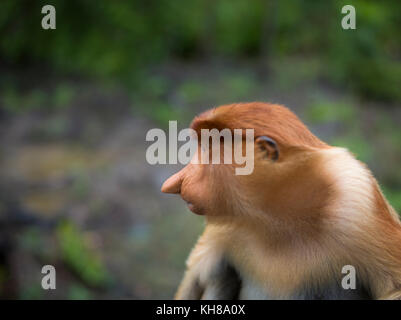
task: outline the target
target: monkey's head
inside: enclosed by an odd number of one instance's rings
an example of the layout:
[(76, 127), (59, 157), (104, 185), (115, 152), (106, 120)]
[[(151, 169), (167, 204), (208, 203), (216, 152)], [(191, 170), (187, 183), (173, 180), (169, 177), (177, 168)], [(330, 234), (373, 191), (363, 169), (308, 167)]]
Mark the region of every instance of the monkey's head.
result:
[[(289, 218), (295, 214), (311, 215), (325, 204), (322, 198), (327, 198), (329, 183), (320, 167), (319, 150), (331, 148), (311, 133), (295, 114), (283, 106), (264, 103), (255, 102), (220, 106), (205, 112), (195, 118), (190, 126), (198, 133), (198, 147), (193, 159), (187, 166), (164, 182), (162, 192), (180, 194), (194, 213), (211, 216), (240, 216), (256, 214), (261, 215), (278, 215)], [(233, 133), (232, 138), (233, 146), (229, 153), (234, 156), (235, 148), (242, 148), (242, 156), (246, 155), (248, 160), (254, 162), (253, 171), (244, 175), (237, 175), (235, 169), (245, 166), (236, 161), (236, 157), (232, 156), (232, 163), (211, 164), (203, 164), (202, 159), (206, 151), (210, 157), (217, 150), (206, 150), (201, 145), (201, 129), (216, 129), (220, 132), (224, 129), (229, 129)], [(245, 129), (254, 129), (254, 134), (251, 152), (247, 155)], [(242, 129), (243, 136), (236, 141), (234, 129)], [(222, 160), (225, 148), (220, 146), (217, 151)], [(223, 145), (223, 138), (219, 141)]]

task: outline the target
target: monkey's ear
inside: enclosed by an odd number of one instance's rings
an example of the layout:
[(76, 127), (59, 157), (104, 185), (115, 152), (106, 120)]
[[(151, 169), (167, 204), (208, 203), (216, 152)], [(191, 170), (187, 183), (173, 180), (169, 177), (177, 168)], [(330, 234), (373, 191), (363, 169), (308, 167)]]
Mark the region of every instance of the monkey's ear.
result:
[(265, 158), (267, 158), (273, 161), (274, 161), (278, 160), (279, 156), (279, 150), (276, 142), (272, 139), (266, 136), (260, 136), (255, 139), (256, 148), (257, 146), (264, 154)]

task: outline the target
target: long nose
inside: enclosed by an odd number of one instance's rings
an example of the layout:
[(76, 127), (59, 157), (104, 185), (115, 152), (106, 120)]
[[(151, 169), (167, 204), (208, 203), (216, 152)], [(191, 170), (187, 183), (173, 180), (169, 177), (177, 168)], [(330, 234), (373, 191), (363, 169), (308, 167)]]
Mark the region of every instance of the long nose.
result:
[(181, 189), (181, 185), (183, 180), (183, 174), (182, 170), (181, 170), (166, 180), (163, 184), (161, 188), (161, 191), (164, 193), (171, 193), (175, 194), (180, 193)]

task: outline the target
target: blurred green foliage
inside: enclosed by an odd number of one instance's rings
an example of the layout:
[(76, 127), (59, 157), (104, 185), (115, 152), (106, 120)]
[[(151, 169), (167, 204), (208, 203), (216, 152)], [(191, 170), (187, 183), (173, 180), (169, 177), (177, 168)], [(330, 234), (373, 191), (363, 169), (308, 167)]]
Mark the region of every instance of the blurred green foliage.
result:
[(34, 300), (43, 298), (43, 289), (37, 285), (31, 285), (23, 288), (20, 293), (20, 297), (19, 298), (23, 300)]
[[(110, 280), (110, 276), (102, 262), (95, 252), (88, 247), (84, 238), (77, 228), (73, 223), (65, 221), (64, 223), (60, 224), (57, 231), (61, 254), (63, 259), (82, 279), (86, 284), (97, 287), (106, 285)], [(71, 293), (76, 296), (83, 296), (83, 291), (76, 288)]]
[(310, 121), (314, 123), (325, 123), (335, 121), (340, 121), (348, 124), (355, 123), (355, 117), (356, 113), (354, 107), (348, 103), (344, 102), (335, 102), (327, 100), (319, 100), (309, 106), (307, 110), (307, 116)]
[[(324, 1), (288, 0), (273, 1), (255, 0), (251, 2), (240, 0), (195, 0), (187, 1), (171, 0), (131, 1), (51, 0), (41, 1), (19, 0), (2, 0), (0, 14), (0, 56), (7, 61), (16, 64), (42, 63), (60, 72), (122, 78), (127, 83), (137, 83), (147, 68), (156, 66), (166, 59), (189, 59), (197, 57), (208, 57), (233, 58), (256, 57), (273, 66), (280, 58), (296, 56), (318, 57), (321, 71), (325, 79), (368, 97), (396, 101), (401, 101), (401, 62), (400, 19), (401, 1)], [(57, 30), (45, 31), (40, 26), (42, 17), (41, 8), (45, 3), (54, 5), (57, 12)], [(341, 25), (341, 7), (347, 3), (356, 7), (357, 30), (342, 30)], [(56, 93), (61, 104), (68, 100), (71, 94), (68, 90)], [(14, 99), (11, 91), (7, 99)], [(42, 99), (36, 96), (32, 99)]]
[(399, 214), (401, 211), (401, 190), (399, 189), (392, 189), (388, 187), (385, 186), (381, 186), (384, 194), (387, 198), (389, 202), (394, 208)]
[(72, 284), (74, 285), (71, 285), (68, 291), (68, 299), (71, 300), (84, 300), (93, 299), (93, 298), (89, 290), (84, 287), (77, 284)]

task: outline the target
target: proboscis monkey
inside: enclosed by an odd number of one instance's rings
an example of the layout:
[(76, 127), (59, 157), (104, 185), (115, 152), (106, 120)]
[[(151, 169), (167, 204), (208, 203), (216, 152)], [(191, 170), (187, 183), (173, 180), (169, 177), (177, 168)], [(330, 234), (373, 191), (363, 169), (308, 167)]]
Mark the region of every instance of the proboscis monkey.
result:
[[(231, 129), (254, 129), (254, 171), (248, 175), (236, 175), (234, 169), (238, 164), (189, 164), (162, 185), (163, 192), (180, 194), (194, 213), (205, 215), (207, 225), (188, 259), (186, 272), (175, 299), (393, 299), (401, 297), (401, 225), (398, 215), (386, 200), (368, 168), (345, 149), (328, 145), (320, 140), (288, 109), (279, 105), (255, 102), (226, 105), (207, 111), (194, 119), (191, 126), (198, 133), (202, 128)], [(355, 267), (356, 281), (355, 289), (344, 288), (342, 268), (347, 265)], [(194, 157), (200, 157), (204, 151), (199, 147)]]

